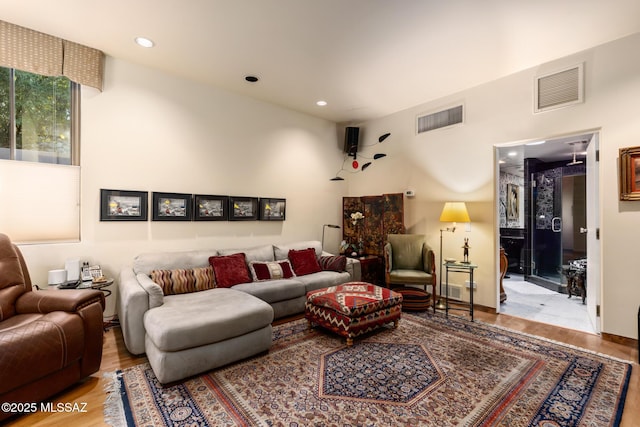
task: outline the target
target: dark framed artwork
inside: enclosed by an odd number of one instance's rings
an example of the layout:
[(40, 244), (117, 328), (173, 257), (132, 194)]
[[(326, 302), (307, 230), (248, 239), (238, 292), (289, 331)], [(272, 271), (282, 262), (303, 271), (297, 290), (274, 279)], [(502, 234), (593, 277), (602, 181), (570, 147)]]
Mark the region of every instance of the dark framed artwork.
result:
[(259, 216), (259, 220), (268, 221), (285, 221), (286, 205), (286, 199), (278, 198), (260, 198), (259, 204), (260, 204)]
[(519, 186), (515, 184), (507, 184), (506, 205), (506, 216), (508, 220), (519, 220)]
[(228, 220), (228, 215), (229, 207), (228, 196), (206, 195), (194, 195), (194, 221), (224, 221)]
[(252, 220), (258, 220), (258, 197), (243, 197), (229, 196), (229, 221)]
[(628, 147), (619, 149), (620, 168), (620, 181), (619, 185), (620, 189), (620, 200), (625, 201), (635, 201), (640, 200), (640, 147)]
[(100, 191), (100, 221), (147, 221), (148, 217), (148, 192), (102, 189)]
[(192, 194), (153, 192), (152, 205), (153, 205), (152, 216), (153, 221), (191, 221), (192, 215)]

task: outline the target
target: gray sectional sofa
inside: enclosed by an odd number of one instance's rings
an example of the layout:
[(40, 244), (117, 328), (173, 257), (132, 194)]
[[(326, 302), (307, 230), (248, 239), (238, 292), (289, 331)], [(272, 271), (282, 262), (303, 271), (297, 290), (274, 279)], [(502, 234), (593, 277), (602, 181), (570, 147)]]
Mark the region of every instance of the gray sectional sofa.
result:
[(163, 383), (171, 382), (267, 351), (272, 343), (272, 320), (304, 312), (307, 291), (360, 280), (360, 266), (357, 260), (347, 259), (345, 271), (324, 270), (286, 279), (276, 279), (237, 284), (227, 288), (217, 288), (177, 294), (165, 295), (162, 288), (150, 278), (153, 270), (193, 269), (208, 267), (210, 257), (244, 253), (248, 265), (251, 261), (268, 262), (287, 259), (289, 251), (313, 248), (317, 257), (331, 255), (323, 252), (319, 241), (306, 241), (287, 244), (262, 245), (255, 247), (141, 254), (135, 258), (132, 265), (122, 269), (119, 280), (117, 309), (126, 347), (133, 354), (146, 354), (157, 378)]

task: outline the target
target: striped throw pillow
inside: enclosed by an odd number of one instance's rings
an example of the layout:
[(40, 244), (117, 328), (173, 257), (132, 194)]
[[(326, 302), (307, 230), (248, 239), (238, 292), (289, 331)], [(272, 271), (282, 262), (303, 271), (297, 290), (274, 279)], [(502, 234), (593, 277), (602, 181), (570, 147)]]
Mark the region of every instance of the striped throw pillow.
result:
[(320, 256), (319, 261), (320, 266), (323, 271), (332, 271), (341, 272), (346, 271), (346, 262), (347, 260), (345, 256), (341, 255), (334, 256)]
[(200, 268), (186, 269), (164, 270), (153, 270), (151, 273), (151, 279), (161, 287), (164, 295), (180, 294), (184, 293), (195, 292), (217, 287), (214, 280), (213, 268), (209, 266)]

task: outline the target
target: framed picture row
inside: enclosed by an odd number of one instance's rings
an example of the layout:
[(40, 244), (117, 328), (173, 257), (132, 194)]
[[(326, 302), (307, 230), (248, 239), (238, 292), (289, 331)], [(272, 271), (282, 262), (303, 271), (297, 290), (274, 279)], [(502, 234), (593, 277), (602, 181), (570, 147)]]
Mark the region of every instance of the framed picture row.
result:
[[(151, 201), (151, 216), (153, 221), (284, 221), (286, 216), (286, 198), (267, 198), (213, 195), (178, 193), (152, 192)], [(149, 200), (148, 192), (120, 190), (100, 189), (100, 221), (148, 221)]]

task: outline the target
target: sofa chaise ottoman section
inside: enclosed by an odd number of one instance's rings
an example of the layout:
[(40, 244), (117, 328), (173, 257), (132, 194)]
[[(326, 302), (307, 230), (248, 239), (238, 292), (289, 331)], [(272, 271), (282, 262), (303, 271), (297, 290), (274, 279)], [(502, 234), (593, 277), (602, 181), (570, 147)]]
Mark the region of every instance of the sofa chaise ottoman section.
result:
[(146, 332), (145, 349), (150, 364), (159, 381), (163, 383), (171, 382), (258, 354), (269, 349), (271, 345), (272, 333), (271, 323), (274, 317), (273, 310), (269, 304), (249, 294), (236, 290), (224, 288), (217, 288), (205, 291), (165, 296), (163, 305), (149, 310), (144, 314), (144, 324)]

